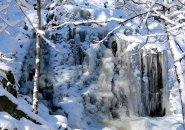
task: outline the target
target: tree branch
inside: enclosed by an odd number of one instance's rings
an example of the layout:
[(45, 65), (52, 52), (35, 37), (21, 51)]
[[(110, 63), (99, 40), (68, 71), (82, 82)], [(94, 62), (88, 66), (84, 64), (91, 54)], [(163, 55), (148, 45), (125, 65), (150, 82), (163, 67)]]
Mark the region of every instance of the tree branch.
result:
[(5, 23), (0, 23), (1, 29), (0, 28), (0, 33), (1, 33), (9, 26)]
[(144, 29), (143, 28), (150, 14), (152, 9), (153, 9), (154, 6), (157, 1), (158, 0), (154, 0), (151, 5), (146, 16), (145, 17), (142, 23), (141, 24), (140, 29)]
[(169, 23), (173, 25), (178, 25), (172, 20), (171, 20), (164, 15), (160, 13), (156, 10), (153, 11), (159, 16), (159, 17), (163, 19)]
[(43, 33), (45, 31), (40, 30), (37, 30), (33, 25), (31, 21), (23, 10), (21, 6), (21, 5), (18, 4), (16, 0), (16, 2), (17, 4), (20, 9), (25, 16), (28, 21), (35, 31), (35, 32), (39, 33), (39, 34), (43, 39), (43, 40), (47, 43), (57, 51), (58, 51), (54, 43), (53, 43), (44, 36)]
[(114, 28), (114, 29), (109, 32), (108, 33), (103, 39), (99, 41), (94, 41), (97, 42), (99, 44), (104, 42), (112, 33), (115, 33), (113, 32), (117, 30), (123, 25), (120, 25)]
[(114, 22), (118, 22), (119, 24), (123, 25), (127, 22), (137, 17), (143, 16), (144, 15), (148, 13), (149, 12), (143, 12), (145, 13), (138, 14), (127, 19), (126, 20), (118, 18), (111, 18), (105, 21), (92, 20), (82, 21), (75, 21), (65, 22), (57, 26), (51, 27), (53, 28), (48, 28), (47, 31), (53, 31), (51, 30), (55, 29), (65, 26), (73, 24), (74, 25), (79, 25), (86, 24), (90, 23), (103, 24), (114, 21)]

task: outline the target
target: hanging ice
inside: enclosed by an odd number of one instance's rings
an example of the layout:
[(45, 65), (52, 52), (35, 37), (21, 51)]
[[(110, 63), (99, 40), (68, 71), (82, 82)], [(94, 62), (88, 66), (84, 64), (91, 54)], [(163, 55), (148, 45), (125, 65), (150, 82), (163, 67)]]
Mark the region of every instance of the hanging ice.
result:
[(141, 115), (157, 116), (164, 116), (165, 114), (165, 109), (167, 101), (167, 87), (168, 89), (167, 82), (167, 56), (166, 50), (161, 52), (156, 49), (156, 48), (152, 48), (154, 49), (144, 50), (141, 53), (141, 98), (143, 106), (143, 110), (141, 113)]
[[(160, 51), (156, 49), (158, 48), (139, 50), (134, 50), (128, 51), (128, 46), (130, 43), (124, 39), (119, 38), (118, 40), (114, 38), (97, 52), (89, 53), (89, 61), (92, 61), (89, 64), (89, 70), (91, 70), (91, 73), (95, 72), (98, 77), (96, 83), (92, 84), (88, 92), (84, 94), (85, 104), (85, 109), (93, 114), (101, 115), (101, 117), (112, 118), (121, 118), (127, 116), (165, 116), (165, 109), (167, 101), (168, 95), (167, 91), (168, 87), (167, 80), (167, 54), (165, 50)], [(92, 63), (95, 63), (93, 68), (93, 72), (91, 67)], [(100, 58), (96, 58), (98, 54)], [(103, 56), (100, 56), (101, 52)], [(98, 69), (100, 71), (94, 71)], [(93, 50), (91, 47), (91, 51)], [(93, 60), (92, 58), (93, 53)]]

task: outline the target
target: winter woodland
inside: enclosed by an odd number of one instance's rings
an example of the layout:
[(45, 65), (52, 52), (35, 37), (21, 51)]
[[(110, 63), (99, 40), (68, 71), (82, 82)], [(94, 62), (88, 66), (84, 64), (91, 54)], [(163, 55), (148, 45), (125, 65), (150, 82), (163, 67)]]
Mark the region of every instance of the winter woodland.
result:
[(185, 0), (0, 0), (0, 130), (185, 130), (185, 35)]

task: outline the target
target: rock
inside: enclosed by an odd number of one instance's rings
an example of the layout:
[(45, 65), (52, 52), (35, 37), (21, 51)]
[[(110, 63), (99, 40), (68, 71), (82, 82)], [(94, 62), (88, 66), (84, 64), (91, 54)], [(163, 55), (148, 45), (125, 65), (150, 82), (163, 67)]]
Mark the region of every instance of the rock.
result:
[(17, 93), (15, 79), (13, 73), (10, 71), (12, 70), (8, 70), (0, 68), (0, 72), (1, 71), (7, 76), (5, 77), (1, 75), (0, 76), (0, 81), (4, 89), (5, 89), (15, 97), (17, 97)]
[(27, 114), (22, 111), (17, 109), (17, 104), (16, 104), (9, 99), (9, 98), (4, 95), (2, 96), (0, 96), (0, 100), (1, 102), (0, 107), (0, 111), (4, 111), (8, 113), (13, 117), (19, 120), (24, 117), (25, 118), (37, 124), (42, 124), (36, 121), (37, 120), (30, 118), (32, 117), (27, 116), (29, 115)]

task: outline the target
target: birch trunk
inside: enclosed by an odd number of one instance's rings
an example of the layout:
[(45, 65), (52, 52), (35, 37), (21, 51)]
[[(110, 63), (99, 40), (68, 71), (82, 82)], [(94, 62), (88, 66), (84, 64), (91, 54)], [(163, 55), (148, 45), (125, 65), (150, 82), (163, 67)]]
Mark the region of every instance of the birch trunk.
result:
[[(37, 114), (38, 112), (38, 94), (39, 84), (40, 68), (40, 48), (41, 38), (39, 33), (37, 31), (36, 34), (36, 65), (35, 70), (34, 83), (33, 98), (33, 112)], [(41, 15), (40, 2), (41, 4), (40, 0), (37, 0), (37, 30), (40, 30), (41, 28)]]
[[(167, 35), (168, 33), (168, 38), (170, 49), (174, 62), (174, 66), (177, 80), (179, 88), (180, 100), (182, 109), (181, 113), (182, 111), (183, 126), (185, 130), (185, 123), (184, 125), (185, 121), (184, 123), (185, 119), (184, 121), (185, 117), (185, 107), (184, 109), (185, 103), (185, 80), (183, 74), (183, 69), (181, 63), (181, 61), (180, 60), (176, 60), (178, 56), (179, 52), (177, 48), (177, 46), (173, 35), (170, 34), (167, 30), (168, 26), (170, 29), (170, 24), (169, 26), (166, 22), (165, 24), (166, 26), (166, 32), (168, 32)], [(168, 3), (169, 1), (168, 0), (164, 0), (164, 5), (167, 5), (169, 8), (169, 3)], [(164, 12), (167, 17), (168, 15), (168, 14), (170, 10), (169, 11), (166, 7), (165, 10), (165, 12)]]
[(169, 34), (169, 38), (170, 50), (174, 60), (174, 64), (176, 76), (179, 87), (179, 91), (181, 102), (182, 108), (183, 122), (184, 124), (185, 112), (185, 107), (184, 109), (185, 103), (185, 80), (183, 74), (183, 70), (180, 60), (176, 60), (178, 56), (176, 55), (179, 53), (177, 47), (176, 43), (174, 39), (174, 36), (170, 35)]

